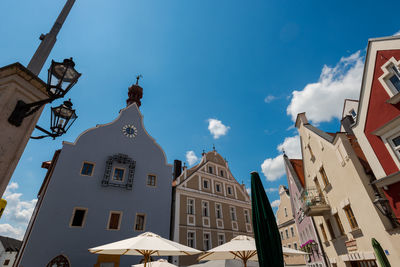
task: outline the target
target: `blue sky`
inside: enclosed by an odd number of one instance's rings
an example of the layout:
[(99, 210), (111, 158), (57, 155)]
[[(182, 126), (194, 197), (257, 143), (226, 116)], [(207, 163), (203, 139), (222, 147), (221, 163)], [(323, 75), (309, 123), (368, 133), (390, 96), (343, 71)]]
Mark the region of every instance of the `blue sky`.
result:
[[(226, 158), (235, 177), (249, 186), (250, 171), (257, 170), (262, 175), (271, 202), (279, 198), (276, 190), (280, 184), (286, 184), (278, 148), (285, 149), (290, 157), (297, 157), (299, 153), (293, 118), (298, 112), (305, 111), (314, 124), (327, 131), (339, 131), (338, 121), (344, 98), (358, 98), (365, 49), (368, 38), (393, 35), (400, 30), (398, 18), (387, 11), (388, 6), (392, 11), (400, 8), (398, 1), (324, 1), (261, 1), (205, 0), (199, 1), (157, 0), (77, 0), (58, 37), (57, 42), (40, 76), (45, 81), (50, 59), (59, 60), (72, 56), (82, 76), (78, 83), (67, 95), (73, 102), (79, 118), (65, 136), (55, 140), (30, 140), (8, 188), (9, 207), (0, 224), (0, 234), (21, 237), (34, 205), (37, 192), (46, 172), (40, 168), (42, 162), (50, 159), (63, 140), (72, 141), (83, 131), (95, 125), (112, 121), (125, 105), (128, 87), (134, 82), (137, 74), (143, 74), (141, 82), (144, 92), (141, 109), (146, 129), (164, 149), (170, 163), (175, 159), (185, 160), (188, 151), (192, 162), (204, 150), (211, 150), (213, 145)], [(38, 45), (40, 34), (48, 32), (65, 2), (61, 0), (15, 0), (0, 2), (0, 67), (19, 61), (26, 66)], [(49, 124), (49, 105), (37, 124), (46, 128)]]

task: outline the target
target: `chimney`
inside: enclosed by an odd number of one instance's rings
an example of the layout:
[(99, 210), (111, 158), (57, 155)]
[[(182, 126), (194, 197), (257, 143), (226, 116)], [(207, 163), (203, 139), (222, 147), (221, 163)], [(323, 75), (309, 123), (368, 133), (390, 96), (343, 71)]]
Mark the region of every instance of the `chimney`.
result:
[(142, 75), (139, 75), (135, 78), (137, 79), (136, 84), (133, 85), (129, 87), (128, 95), (128, 99), (126, 100), (127, 106), (132, 105), (130, 104), (136, 103), (139, 108), (141, 105), (141, 100), (143, 96), (143, 88), (138, 85), (138, 82)]
[(174, 171), (173, 176), (174, 180), (181, 175), (182, 171), (182, 161), (178, 160), (174, 160)]
[(354, 135), (354, 132), (352, 130), (351, 124), (352, 125), (354, 124), (354, 120), (352, 116), (348, 115), (346, 116), (341, 120), (341, 124), (346, 132), (350, 134)]

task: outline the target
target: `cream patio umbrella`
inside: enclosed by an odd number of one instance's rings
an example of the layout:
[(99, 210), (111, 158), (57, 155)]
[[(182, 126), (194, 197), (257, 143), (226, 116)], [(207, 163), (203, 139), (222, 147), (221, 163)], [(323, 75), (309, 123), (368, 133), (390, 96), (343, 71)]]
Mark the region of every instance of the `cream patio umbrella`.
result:
[[(209, 260), (239, 259), (243, 261), (244, 266), (247, 267), (247, 261), (258, 261), (257, 252), (255, 241), (253, 237), (241, 235), (234, 238), (229, 242), (214, 248), (206, 252), (198, 258), (200, 261)], [(291, 256), (292, 255), (307, 255), (307, 253), (300, 251), (283, 247), (283, 255)]]
[(299, 250), (298, 250), (285, 247), (282, 247), (283, 251), (283, 255), (288, 256), (294, 256), (303, 255), (307, 255), (310, 254)]
[(168, 256), (189, 255), (193, 255), (201, 253), (201, 251), (180, 244), (163, 238), (156, 234), (150, 232), (146, 232), (138, 236), (131, 238), (107, 244), (93, 248), (88, 249), (92, 253), (110, 255), (144, 255), (144, 267), (145, 267), (151, 256)]
[[(148, 262), (147, 265), (150, 267), (176, 267), (178, 266), (174, 265), (163, 259), (160, 259), (157, 261)], [(144, 263), (140, 264), (133, 265), (130, 267), (144, 267)]]

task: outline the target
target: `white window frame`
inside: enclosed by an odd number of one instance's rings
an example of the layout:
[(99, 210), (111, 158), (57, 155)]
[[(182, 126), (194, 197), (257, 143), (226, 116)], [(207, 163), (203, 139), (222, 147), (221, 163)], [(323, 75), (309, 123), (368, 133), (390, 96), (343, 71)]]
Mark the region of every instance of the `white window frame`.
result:
[(381, 68), (383, 71), (383, 73), (378, 79), (383, 87), (390, 97), (390, 98), (388, 102), (392, 104), (397, 104), (400, 100), (400, 95), (398, 90), (397, 90), (389, 79), (393, 76), (396, 75), (391, 68), (393, 66), (397, 67), (398, 71), (400, 67), (400, 60), (398, 61), (393, 57), (391, 57), (386, 63), (381, 66)]
[[(202, 183), (202, 188), (205, 189), (209, 190), (210, 188), (210, 184), (211, 184), (209, 179), (203, 178)], [(206, 181), (207, 185), (207, 187), (204, 186)]]
[[(86, 220), (88, 211), (88, 208), (82, 207), (74, 207), (72, 213), (72, 215), (70, 219), (69, 226), (71, 228), (83, 228), (85, 225)], [(75, 211), (79, 209), (80, 210), (85, 210), (85, 213), (82, 221), (82, 225), (80, 226), (72, 226), (73, 219), (75, 214)]]
[[(230, 206), (230, 211), (229, 209), (230, 213), (230, 219), (233, 221), (237, 221), (237, 216), (236, 207), (232, 206)], [(233, 210), (233, 214), (232, 212)], [(232, 216), (233, 215), (235, 216)]]
[[(195, 199), (191, 198), (187, 198), (187, 214), (190, 215), (195, 215)], [(189, 207), (191, 206), (193, 213), (189, 213)], [(190, 201), (193, 201), (192, 205), (189, 205)]]
[[(188, 230), (187, 233), (187, 246), (194, 248), (196, 248), (196, 231), (190, 230)], [(189, 233), (192, 233), (193, 235), (193, 247), (189, 245)]]
[(227, 194), (229, 195), (233, 195), (233, 187), (231, 185), (227, 185)]
[[(224, 244), (226, 242), (225, 238), (225, 234), (223, 233), (218, 233), (217, 236), (217, 242), (218, 246)], [(220, 243), (221, 240), (220, 239), (221, 235), (222, 237), (222, 243)]]
[[(136, 213), (135, 218), (134, 227), (134, 231), (139, 232), (144, 232), (146, 230), (146, 226), (147, 216), (145, 213)], [(143, 228), (142, 230), (136, 230), (136, 227), (138, 215), (144, 215)]]
[[(211, 232), (203, 232), (203, 249), (206, 251), (212, 248), (212, 244), (211, 240), (212, 242), (211, 236)], [(207, 234), (209, 238), (208, 237), (209, 246), (210, 247), (206, 248), (205, 243), (205, 235)]]
[[(117, 211), (111, 210), (109, 213), (109, 217), (107, 222), (107, 226), (106, 228), (107, 230), (116, 231), (120, 230), (120, 224), (121, 226), (123, 212), (121, 211)], [(113, 214), (117, 214), (121, 215), (119, 217), (118, 225), (117, 229), (112, 229), (108, 227), (110, 227), (111, 215)]]
[[(222, 204), (220, 203), (215, 203), (215, 211), (216, 219), (223, 219), (223, 213)], [(218, 218), (218, 207), (217, 209), (218, 205), (220, 208), (220, 215)]]
[[(222, 193), (222, 184), (218, 182), (215, 182), (215, 192), (220, 193)], [(219, 190), (217, 190), (217, 186), (219, 186)]]
[(377, 133), (375, 134), (379, 136), (380, 136), (389, 153), (394, 161), (398, 168), (400, 168), (400, 152), (395, 149), (397, 148), (394, 144), (392, 140), (393, 139), (398, 136), (400, 136), (400, 120), (398, 119), (394, 119), (397, 120), (393, 122), (393, 125), (388, 125), (388, 129), (383, 129)]
[[(209, 201), (202, 200), (202, 207), (201, 205), (202, 210), (201, 211), (202, 217), (210, 217), (210, 208)], [(207, 204), (206, 207), (207, 207), (206, 211), (207, 215), (204, 215), (204, 209), (202, 209), (206, 206), (204, 206), (205, 202)]]
[(248, 209), (244, 209), (244, 219), (246, 224), (251, 223), (250, 213)]

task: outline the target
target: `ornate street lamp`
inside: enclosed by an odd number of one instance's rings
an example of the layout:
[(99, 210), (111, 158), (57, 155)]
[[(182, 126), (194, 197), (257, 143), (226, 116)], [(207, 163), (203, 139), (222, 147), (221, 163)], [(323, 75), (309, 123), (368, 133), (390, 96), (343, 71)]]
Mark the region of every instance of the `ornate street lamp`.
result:
[(386, 217), (390, 219), (390, 221), (393, 225), (394, 226), (399, 225), (398, 218), (393, 218), (391, 210), (389, 206), (389, 201), (385, 198), (383, 198), (377, 191), (375, 194), (375, 198), (373, 202), (373, 203), (382, 214)]
[(39, 126), (35, 126), (35, 128), (47, 134), (45, 135), (30, 138), (35, 139), (40, 139), (46, 137), (52, 137), (53, 139), (66, 133), (71, 126), (77, 118), (76, 112), (72, 108), (72, 103), (70, 99), (68, 101), (64, 101), (64, 103), (57, 107), (51, 107), (51, 117), (50, 126), (51, 132), (48, 131)]
[(60, 98), (64, 97), (67, 92), (73, 87), (81, 75), (74, 69), (75, 65), (71, 57), (70, 59), (66, 59), (62, 62), (56, 62), (52, 60), (51, 66), (48, 71), (47, 91), (50, 97), (56, 98)]
[[(9, 123), (18, 127), (22, 124), (24, 118), (31, 115), (40, 109), (44, 105), (52, 102), (57, 99), (64, 97), (67, 92), (76, 84), (81, 74), (75, 70), (75, 64), (71, 57), (70, 59), (66, 59), (62, 62), (58, 62), (52, 61), (51, 65), (48, 71), (47, 91), (49, 98), (28, 104), (21, 100), (18, 101), (14, 110), (8, 119)], [(51, 109), (51, 133), (39, 126), (35, 127), (48, 135), (37, 137), (33, 139), (37, 139), (49, 136), (55, 138), (65, 133), (76, 119), (77, 117), (74, 110), (72, 110), (72, 104), (70, 100), (69, 101), (65, 101), (63, 105)]]

